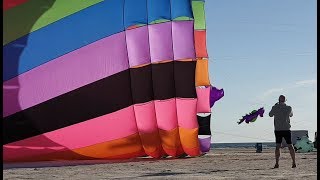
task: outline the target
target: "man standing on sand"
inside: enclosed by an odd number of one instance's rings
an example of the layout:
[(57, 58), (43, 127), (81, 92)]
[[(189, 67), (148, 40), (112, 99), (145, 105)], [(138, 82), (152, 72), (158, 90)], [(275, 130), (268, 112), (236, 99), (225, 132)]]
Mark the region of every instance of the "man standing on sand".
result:
[(278, 100), (280, 101), (274, 105), (269, 113), (269, 116), (272, 117), (274, 116), (274, 123), (276, 143), (275, 155), (276, 161), (274, 168), (279, 168), (280, 146), (281, 148), (282, 138), (284, 138), (288, 146), (292, 160), (292, 168), (296, 168), (295, 156), (295, 152), (291, 139), (291, 133), (290, 129), (291, 127), (290, 123), (290, 119), (293, 115), (291, 106), (287, 106), (285, 103), (286, 99), (284, 95), (280, 95)]

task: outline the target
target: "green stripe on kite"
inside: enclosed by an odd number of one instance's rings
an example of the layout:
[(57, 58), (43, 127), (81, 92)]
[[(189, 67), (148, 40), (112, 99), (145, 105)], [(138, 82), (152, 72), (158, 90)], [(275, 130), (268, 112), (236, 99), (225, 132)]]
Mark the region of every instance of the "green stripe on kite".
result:
[(206, 29), (205, 16), (204, 2), (202, 1), (192, 1), (192, 8), (194, 19), (194, 25), (195, 23), (194, 28), (197, 30), (202, 30)]
[(157, 24), (167, 22), (171, 21), (170, 20), (164, 19), (158, 19), (156, 20), (155, 20), (149, 23), (150, 24)]
[(3, 13), (3, 22), (4, 20), (3, 28), (4, 32), (3, 33), (3, 46), (25, 35), (44, 27), (61, 19), (65, 17), (73, 14), (86, 8), (96, 4), (104, 0), (91, 0), (87, 1), (71, 0), (56, 0), (53, 5), (52, 2), (47, 1), (31, 0), (26, 3), (16, 7), (8, 10)]
[(190, 20), (194, 20), (192, 18), (184, 16), (179, 16), (181, 17), (178, 17), (172, 20), (179, 21)]

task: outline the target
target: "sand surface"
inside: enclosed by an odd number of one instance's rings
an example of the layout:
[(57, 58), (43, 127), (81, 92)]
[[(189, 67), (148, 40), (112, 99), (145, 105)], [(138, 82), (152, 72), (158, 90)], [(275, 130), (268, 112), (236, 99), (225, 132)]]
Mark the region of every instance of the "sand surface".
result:
[(35, 179), (39, 180), (50, 179), (84, 179), (88, 180), (105, 179), (229, 179), (263, 180), (276, 179), (297, 179), (301, 180), (308, 179), (317, 180), (317, 152), (305, 153), (297, 153), (297, 168), (291, 168), (291, 161), (289, 153), (287, 149), (283, 149), (280, 158), (280, 169), (272, 169), (274, 162), (274, 149), (263, 149), (263, 153), (256, 153), (254, 149), (241, 149), (213, 149), (207, 154), (201, 157), (177, 159), (165, 159), (157, 160), (145, 158), (141, 158), (132, 160), (118, 161), (108, 161), (104, 160), (94, 161), (70, 161), (48, 162), (18, 163), (3, 164), (3, 179)]

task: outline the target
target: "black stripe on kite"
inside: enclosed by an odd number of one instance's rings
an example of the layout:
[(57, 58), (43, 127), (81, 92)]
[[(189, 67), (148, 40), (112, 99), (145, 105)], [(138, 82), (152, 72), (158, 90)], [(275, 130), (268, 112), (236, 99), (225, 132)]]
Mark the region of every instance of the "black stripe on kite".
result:
[(184, 61), (175, 61), (174, 68), (175, 90), (177, 97), (190, 97), (188, 96), (192, 95), (192, 97), (198, 97), (196, 96), (195, 83), (195, 75), (196, 61), (182, 62)]
[[(134, 69), (129, 69), (105, 78), (82, 87), (29, 108), (4, 118), (3, 123), (3, 144), (14, 142), (72, 125), (122, 109), (134, 104), (134, 102), (139, 103), (147, 102), (153, 100), (169, 99), (174, 97), (187, 98), (196, 98), (196, 94), (194, 82), (196, 61), (182, 62), (173, 61), (166, 63), (149, 65)], [(174, 83), (169, 79), (174, 75)], [(153, 77), (151, 82), (150, 73)], [(173, 65), (173, 70), (169, 67)], [(164, 80), (159, 80), (162, 76)], [(152, 93), (154, 88), (156, 93)], [(171, 92), (174, 88), (175, 93)], [(167, 78), (168, 82), (164, 83)]]
[[(154, 64), (152, 67), (152, 68), (153, 90), (155, 99), (162, 100), (167, 99), (167, 95), (171, 96), (175, 96), (176, 92), (175, 91), (174, 69), (174, 64), (172, 63), (162, 63), (160, 64)], [(165, 73), (163, 72), (162, 72), (164, 67), (165, 71), (166, 69)], [(191, 73), (191, 70), (187, 70), (188, 72), (190, 71)]]
[(198, 135), (211, 135), (210, 125), (211, 117), (211, 113), (210, 115), (202, 117), (203, 116), (198, 116), (197, 114), (197, 118), (199, 126), (199, 130)]

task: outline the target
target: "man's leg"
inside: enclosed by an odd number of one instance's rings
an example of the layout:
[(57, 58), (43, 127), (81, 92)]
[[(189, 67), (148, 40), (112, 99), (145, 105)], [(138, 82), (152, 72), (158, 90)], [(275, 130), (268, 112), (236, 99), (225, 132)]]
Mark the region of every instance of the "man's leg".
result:
[(276, 163), (274, 167), (274, 168), (278, 168), (279, 166), (280, 151), (281, 143), (276, 143), (276, 147), (275, 152)]
[(288, 149), (289, 149), (292, 160), (292, 168), (295, 168), (296, 167), (295, 156), (295, 152), (294, 148), (292, 144), (288, 144)]
[(292, 159), (292, 168), (295, 168), (296, 167), (295, 156), (295, 150), (292, 144), (291, 135), (291, 131), (288, 131), (284, 137), (287, 144), (288, 144), (288, 148)]
[(274, 166), (274, 168), (278, 168), (279, 166), (280, 150), (281, 145), (282, 141), (282, 138), (281, 131), (275, 131), (276, 146), (275, 153), (276, 162)]

